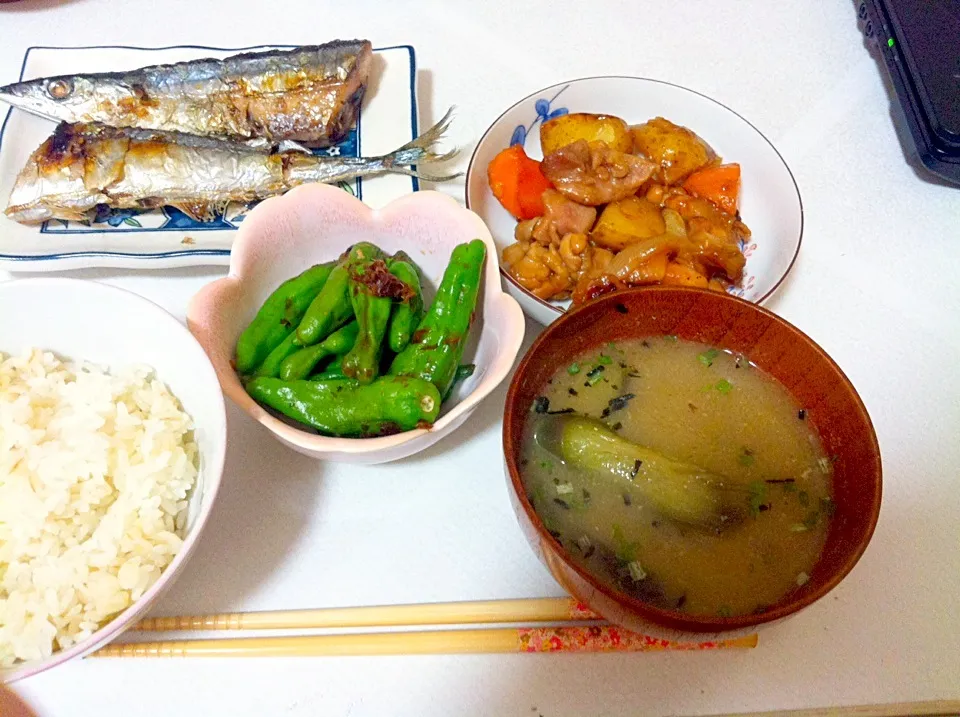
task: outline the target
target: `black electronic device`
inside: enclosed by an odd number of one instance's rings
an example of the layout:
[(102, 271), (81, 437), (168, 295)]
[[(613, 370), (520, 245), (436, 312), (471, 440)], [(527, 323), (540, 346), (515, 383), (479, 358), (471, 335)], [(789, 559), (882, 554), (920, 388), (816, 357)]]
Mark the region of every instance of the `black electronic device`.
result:
[(927, 169), (947, 181), (960, 185), (960, 0), (863, 0), (859, 6), (859, 17), (867, 40), (876, 43), (889, 75), (917, 156)]

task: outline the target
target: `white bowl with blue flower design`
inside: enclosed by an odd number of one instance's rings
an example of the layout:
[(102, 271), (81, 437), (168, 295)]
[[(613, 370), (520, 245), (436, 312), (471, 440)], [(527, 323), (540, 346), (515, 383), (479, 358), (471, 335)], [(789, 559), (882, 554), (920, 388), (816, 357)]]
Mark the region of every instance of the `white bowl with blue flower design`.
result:
[[(481, 138), (472, 156), (466, 179), (466, 206), (478, 214), (490, 229), (499, 253), (514, 241), (515, 220), (494, 197), (487, 182), (487, 165), (502, 149), (521, 143), (529, 157), (542, 159), (539, 130), (544, 121), (568, 113), (581, 112), (615, 115), (634, 125), (659, 116), (695, 131), (726, 161), (741, 164), (740, 214), (752, 233), (749, 243), (742, 247), (747, 262), (741, 282), (729, 292), (758, 304), (769, 297), (785, 279), (799, 252), (803, 228), (803, 211), (799, 190), (790, 169), (772, 143), (750, 122), (726, 106), (702, 94), (671, 83), (636, 77), (607, 76), (578, 79), (547, 87), (524, 98), (500, 115)], [(517, 299), (528, 315), (546, 326), (561, 316), (570, 302), (545, 301), (528, 292), (501, 268), (507, 291)]]

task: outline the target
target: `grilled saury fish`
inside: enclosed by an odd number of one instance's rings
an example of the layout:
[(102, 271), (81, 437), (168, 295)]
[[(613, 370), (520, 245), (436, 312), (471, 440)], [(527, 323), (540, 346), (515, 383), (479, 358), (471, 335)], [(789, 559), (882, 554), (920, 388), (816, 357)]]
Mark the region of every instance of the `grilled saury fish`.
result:
[(56, 120), (75, 123), (96, 122), (111, 126), (161, 130), (245, 140), (260, 138), (274, 144), (289, 140), (316, 148), (341, 142), (354, 124), (373, 62), (371, 43), (355, 39), (293, 49), (239, 54), (222, 60), (206, 59), (144, 68), (128, 72), (62, 76), (32, 80), (0, 87), (0, 100), (33, 113)]
[(295, 152), (281, 154), (225, 140), (162, 131), (109, 127), (97, 124), (60, 124), (52, 135), (35, 151), (17, 178), (6, 211), (7, 216), (21, 223), (35, 223), (54, 218), (83, 221), (99, 207), (147, 209), (170, 205), (199, 220), (210, 220), (230, 202), (247, 203), (282, 193), (295, 186), (313, 182), (333, 182), (382, 173), (395, 173), (418, 176), (431, 181), (444, 181), (453, 177), (428, 175), (410, 167), (432, 161), (445, 161), (456, 153), (437, 156), (432, 150), (449, 123), (450, 112), (436, 125), (406, 145), (385, 156), (369, 158), (325, 157)]

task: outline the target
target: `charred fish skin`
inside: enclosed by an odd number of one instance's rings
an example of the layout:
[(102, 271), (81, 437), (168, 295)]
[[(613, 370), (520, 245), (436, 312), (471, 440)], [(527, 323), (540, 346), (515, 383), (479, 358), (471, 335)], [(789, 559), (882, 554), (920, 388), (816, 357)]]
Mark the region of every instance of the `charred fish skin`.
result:
[(449, 160), (456, 152), (439, 155), (433, 149), (450, 123), (450, 112), (436, 125), (391, 154), (370, 158), (328, 157), (295, 153), (279, 154), (227, 140), (153, 130), (108, 127), (103, 125), (61, 123), (34, 153), (16, 179), (5, 214), (16, 222), (34, 224), (53, 219), (88, 220), (98, 207), (148, 209), (171, 205), (200, 221), (212, 220), (230, 202), (248, 203), (280, 194), (300, 184), (316, 182), (333, 183), (358, 177), (389, 173), (417, 176), (430, 181), (445, 181), (458, 175), (433, 176), (409, 165)]
[(0, 87), (0, 100), (29, 112), (55, 120), (79, 124), (100, 123), (117, 127), (150, 129), (244, 140), (263, 138), (274, 143), (290, 140), (311, 147), (322, 147), (341, 142), (355, 123), (373, 64), (371, 43), (363, 39), (281, 50), (242, 53), (221, 60), (207, 59), (146, 67), (128, 72), (61, 76), (37, 79)]

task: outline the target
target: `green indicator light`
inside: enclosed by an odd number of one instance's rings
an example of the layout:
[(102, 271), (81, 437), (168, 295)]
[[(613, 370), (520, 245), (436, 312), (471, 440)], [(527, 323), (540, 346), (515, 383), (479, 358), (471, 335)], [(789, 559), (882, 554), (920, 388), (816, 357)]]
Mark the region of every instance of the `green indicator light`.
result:
[(893, 38), (889, 38), (887, 42), (888, 47), (890, 48), (894, 47), (895, 43), (895, 41)]

